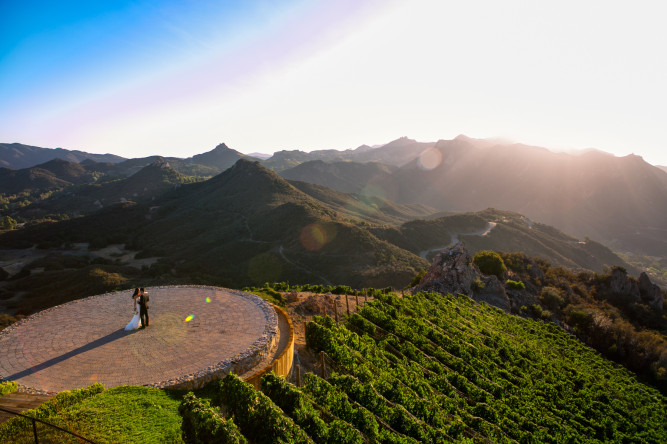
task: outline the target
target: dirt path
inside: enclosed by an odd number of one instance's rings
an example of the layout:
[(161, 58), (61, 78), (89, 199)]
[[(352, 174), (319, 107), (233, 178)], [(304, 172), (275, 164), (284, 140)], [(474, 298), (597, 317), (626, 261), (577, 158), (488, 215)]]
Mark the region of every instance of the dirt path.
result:
[(444, 246), (437, 247), (426, 250), (420, 252), (420, 256), (423, 258), (427, 257), (429, 253), (437, 251), (443, 250), (459, 242), (459, 236), (471, 236), (475, 235), (480, 236), (485, 236), (489, 234), (493, 228), (495, 228), (497, 224), (496, 222), (489, 222), (485, 228), (485, 229), (479, 231), (467, 233), (457, 233), (452, 235), (451, 241), (448, 245)]

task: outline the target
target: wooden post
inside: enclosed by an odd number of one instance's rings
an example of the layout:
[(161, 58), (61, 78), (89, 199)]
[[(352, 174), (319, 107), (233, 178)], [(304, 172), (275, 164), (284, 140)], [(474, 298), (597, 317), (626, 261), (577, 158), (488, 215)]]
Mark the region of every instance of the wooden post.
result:
[(355, 290), (355, 295), (356, 309), (357, 313), (359, 310), (359, 301), (358, 294)]
[(296, 366), (296, 383), (297, 387), (301, 387), (301, 379), (300, 366), (298, 363)]
[(337, 306), (337, 302), (338, 301), (334, 300), (334, 306), (335, 322), (338, 323), (339, 321), (338, 311)]
[(367, 292), (365, 288), (364, 289), (364, 303), (368, 302), (367, 301)]
[(32, 419), (33, 431), (35, 443), (38, 444), (38, 436), (37, 432), (36, 423), (35, 419)]
[(345, 296), (346, 301), (347, 313), (348, 318), (350, 315), (349, 302), (349, 298), (347, 294)]
[(321, 376), (324, 380), (325, 378), (325, 362), (324, 357), (325, 355), (324, 351), (321, 351), (320, 354)]

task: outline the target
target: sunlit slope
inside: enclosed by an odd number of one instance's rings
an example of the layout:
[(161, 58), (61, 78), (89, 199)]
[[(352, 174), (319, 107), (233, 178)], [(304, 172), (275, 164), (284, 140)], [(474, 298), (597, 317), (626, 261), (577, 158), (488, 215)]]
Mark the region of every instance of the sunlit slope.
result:
[(320, 318), (307, 326), (307, 343), (317, 350), (324, 350), (331, 362), (332, 375), (327, 382), (310, 383), (305, 390), (319, 403), (342, 395), (361, 406), (400, 433), (421, 441), (439, 441), (469, 437), (497, 442), (576, 442), (585, 441), (664, 442), (667, 438), (667, 400), (656, 390), (639, 382), (633, 374), (603, 358), (555, 325), (516, 317), (484, 304), (477, 304), (467, 297), (420, 293), (413, 296), (378, 295), (345, 325), (337, 325), (329, 318)]

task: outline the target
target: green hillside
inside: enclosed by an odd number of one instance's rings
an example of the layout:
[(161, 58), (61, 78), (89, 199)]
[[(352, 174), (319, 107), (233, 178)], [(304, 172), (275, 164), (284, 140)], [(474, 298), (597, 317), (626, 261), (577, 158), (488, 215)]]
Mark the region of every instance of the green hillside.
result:
[(493, 209), (488, 209), (483, 211), (450, 215), (434, 219), (408, 221), (397, 227), (386, 227), (370, 228), (373, 234), (415, 254), (431, 259), (437, 253), (456, 239), (463, 240), (472, 254), (483, 249), (508, 252), (523, 252), (529, 256), (542, 258), (557, 266), (586, 269), (601, 272), (607, 267), (616, 265), (626, 268), (633, 274), (639, 274), (638, 270), (628, 264), (606, 247), (589, 239), (582, 241), (568, 235), (553, 227), (538, 223), (534, 223), (521, 214)]
[(106, 178), (98, 183), (86, 183), (75, 186), (67, 186), (58, 191), (53, 193), (46, 199), (38, 199), (34, 202), (17, 210), (14, 215), (25, 220), (34, 220), (46, 217), (50, 215), (62, 215), (62, 217), (74, 217), (91, 213), (119, 202), (131, 201), (136, 202), (150, 202), (163, 193), (183, 184), (193, 182), (193, 178), (184, 175), (162, 163), (148, 165), (129, 177), (113, 180)]
[(343, 216), (359, 222), (377, 225), (397, 225), (410, 220), (428, 217), (436, 211), (432, 208), (417, 204), (408, 204), (400, 205), (377, 196), (361, 194), (345, 193), (327, 187), (306, 182), (291, 180), (289, 183), (312, 198)]
[[(121, 203), (105, 207), (93, 214), (56, 223), (35, 224), (0, 235), (3, 246), (11, 248), (29, 248), (34, 245), (57, 252), (66, 252), (71, 244), (86, 243), (96, 250), (111, 244), (120, 244), (138, 253), (138, 258), (155, 257), (160, 260), (148, 268), (136, 271), (144, 281), (154, 279), (164, 283), (182, 281), (215, 284), (238, 288), (270, 281), (314, 282), (321, 283), (343, 282), (356, 286), (405, 286), (418, 271), (428, 265), (424, 259), (376, 237), (356, 221), (347, 220), (318, 200), (312, 198), (259, 164), (241, 160), (234, 167), (207, 181), (183, 185), (165, 193), (145, 204)], [(35, 268), (27, 265), (23, 273), (12, 278), (2, 291), (9, 292), (8, 299), (18, 291), (27, 299), (33, 298), (30, 281), (39, 278), (28, 271)], [(55, 270), (45, 269), (51, 279), (63, 279), (75, 270), (65, 269)], [(72, 294), (73, 299), (89, 294)]]

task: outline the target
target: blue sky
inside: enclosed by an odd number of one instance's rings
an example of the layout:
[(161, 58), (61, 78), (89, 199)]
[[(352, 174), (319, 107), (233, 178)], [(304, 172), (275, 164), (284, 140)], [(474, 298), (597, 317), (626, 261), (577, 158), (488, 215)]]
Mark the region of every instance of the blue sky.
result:
[(210, 150), (221, 141), (242, 152), (271, 152), (282, 149), (353, 148), (362, 144), (380, 144), (405, 135), (425, 142), (465, 134), (472, 137), (497, 137), (559, 149), (598, 148), (618, 155), (639, 154), (651, 163), (667, 165), (667, 85), (667, 59), (663, 55), (667, 34), (661, 2), (571, 1), (551, 2), (515, 1), (373, 0), (211, 1), (30, 1), (0, 0), (0, 141), (118, 154), (129, 158), (157, 154), (185, 157)]

